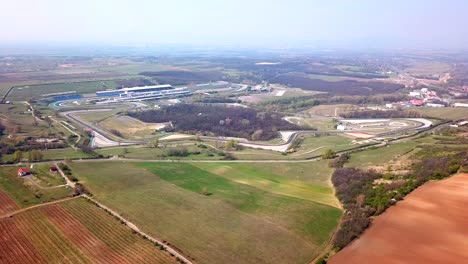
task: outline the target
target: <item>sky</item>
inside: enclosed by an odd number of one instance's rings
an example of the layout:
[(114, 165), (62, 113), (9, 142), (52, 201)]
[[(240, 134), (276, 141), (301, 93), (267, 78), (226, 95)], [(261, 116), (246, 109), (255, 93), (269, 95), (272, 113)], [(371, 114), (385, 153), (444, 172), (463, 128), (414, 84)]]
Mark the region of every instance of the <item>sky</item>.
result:
[(0, 0), (2, 13), (0, 17), (0, 43), (47, 44), (69, 44), (140, 45), (167, 44), (244, 46), (277, 48), (286, 47), (319, 47), (335, 46), (367, 48), (375, 47), (398, 48), (427, 48), (460, 49), (468, 46), (468, 1), (462, 0), (347, 0), (167, 0)]

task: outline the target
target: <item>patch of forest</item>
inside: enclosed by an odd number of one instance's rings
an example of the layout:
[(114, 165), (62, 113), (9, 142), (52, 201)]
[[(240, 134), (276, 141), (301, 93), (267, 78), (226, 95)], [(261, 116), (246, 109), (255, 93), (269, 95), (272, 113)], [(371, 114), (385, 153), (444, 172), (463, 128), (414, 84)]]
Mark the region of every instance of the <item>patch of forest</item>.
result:
[(144, 122), (158, 123), (163, 122), (171, 122), (173, 127), (172, 129), (176, 131), (194, 133), (201, 133), (205, 135), (214, 135), (232, 137), (239, 137), (254, 140), (269, 140), (275, 138), (280, 130), (300, 130), (301, 128), (282, 119), (282, 114), (271, 112), (262, 112), (252, 108), (234, 107), (230, 107), (222, 105), (190, 104), (178, 104), (171, 106), (167, 106), (160, 109), (140, 112), (130, 112), (129, 116), (136, 118)]

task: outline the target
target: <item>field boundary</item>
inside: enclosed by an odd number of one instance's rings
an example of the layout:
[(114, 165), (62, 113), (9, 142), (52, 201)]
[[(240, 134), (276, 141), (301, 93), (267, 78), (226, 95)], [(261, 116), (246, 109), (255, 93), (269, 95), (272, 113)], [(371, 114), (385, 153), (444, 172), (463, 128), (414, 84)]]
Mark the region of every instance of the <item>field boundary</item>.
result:
[(34, 209), (40, 207), (63, 202), (71, 200), (76, 199), (81, 196), (76, 196), (72, 197), (69, 197), (53, 201), (39, 204), (33, 205), (29, 207), (19, 209), (2, 215), (0, 215), (0, 219), (12, 217), (17, 214)]

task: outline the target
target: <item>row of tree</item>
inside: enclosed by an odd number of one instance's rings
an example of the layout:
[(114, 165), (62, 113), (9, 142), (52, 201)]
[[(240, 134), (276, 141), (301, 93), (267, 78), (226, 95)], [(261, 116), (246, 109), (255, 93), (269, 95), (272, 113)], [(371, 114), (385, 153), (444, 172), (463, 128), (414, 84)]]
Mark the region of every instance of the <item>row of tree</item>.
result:
[[(42, 151), (34, 149), (28, 152), (27, 153), (27, 159), (30, 161), (40, 161), (43, 159), (43, 155), (44, 156)], [(25, 158), (25, 154), (20, 150), (16, 150), (13, 154), (13, 161), (18, 162), (24, 159)]]

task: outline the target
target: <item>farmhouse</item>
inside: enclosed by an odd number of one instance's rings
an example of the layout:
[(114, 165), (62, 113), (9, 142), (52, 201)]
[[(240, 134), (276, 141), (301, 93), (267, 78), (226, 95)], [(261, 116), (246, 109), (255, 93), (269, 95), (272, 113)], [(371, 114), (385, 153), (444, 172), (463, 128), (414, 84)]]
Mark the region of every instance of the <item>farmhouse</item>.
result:
[(30, 174), (31, 173), (29, 169), (27, 168), (19, 168), (18, 171), (18, 176), (25, 176)]

